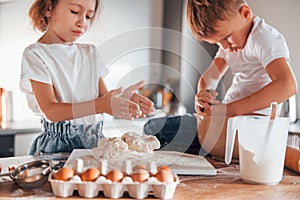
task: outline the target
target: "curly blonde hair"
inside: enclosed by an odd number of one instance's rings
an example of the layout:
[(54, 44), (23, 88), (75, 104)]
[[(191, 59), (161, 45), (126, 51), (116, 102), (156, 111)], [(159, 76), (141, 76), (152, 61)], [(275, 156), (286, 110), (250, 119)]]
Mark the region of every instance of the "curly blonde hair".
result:
[[(46, 16), (46, 12), (50, 7), (51, 6), (53, 10), (57, 4), (59, 0), (35, 0), (35, 1), (32, 5), (29, 10), (29, 16), (31, 19), (34, 29), (36, 29), (42, 32), (45, 32), (47, 29), (48, 24), (48, 20)], [(95, 17), (97, 12), (98, 12), (100, 5), (100, 0), (96, 0), (95, 11), (95, 13), (92, 18), (92, 22)]]
[(246, 0), (188, 0), (187, 5), (187, 21), (190, 28), (195, 37), (199, 40), (202, 40), (207, 37), (216, 33), (215, 27), (217, 22), (227, 20), (232, 16), (237, 14), (240, 10), (241, 6), (246, 4)]

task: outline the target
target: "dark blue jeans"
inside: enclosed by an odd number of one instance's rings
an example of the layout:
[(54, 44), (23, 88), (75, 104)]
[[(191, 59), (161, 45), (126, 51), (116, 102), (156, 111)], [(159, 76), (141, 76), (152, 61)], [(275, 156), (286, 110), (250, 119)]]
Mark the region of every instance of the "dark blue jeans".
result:
[(198, 155), (206, 155), (206, 152), (201, 152), (202, 150), (197, 135), (197, 120), (192, 114), (187, 114), (182, 116), (170, 116), (159, 118), (150, 119), (150, 120), (146, 122), (144, 126), (144, 130), (145, 134), (152, 135), (156, 136), (160, 142), (161, 146), (160, 150), (171, 151), (176, 151), (188, 153)]

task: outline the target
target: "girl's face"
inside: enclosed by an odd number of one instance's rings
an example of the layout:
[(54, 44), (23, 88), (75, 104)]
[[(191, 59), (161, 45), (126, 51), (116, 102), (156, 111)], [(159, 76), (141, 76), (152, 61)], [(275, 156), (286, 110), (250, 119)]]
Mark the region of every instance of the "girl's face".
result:
[(247, 41), (248, 36), (251, 30), (253, 25), (252, 18), (251, 10), (246, 6), (242, 7), (238, 15), (232, 17), (228, 20), (223, 21), (219, 21), (216, 23), (216, 27), (217, 33), (206, 38), (205, 37), (205, 41), (219, 45), (222, 48), (227, 50), (231, 52), (235, 52), (239, 50), (239, 49), (243, 49)]
[(54, 9), (50, 8), (46, 13), (46, 17), (48, 17), (48, 27), (45, 35), (49, 38), (48, 41), (50, 43), (71, 43), (75, 41), (86, 32), (90, 25), (93, 16), (95, 11), (96, 0), (59, 0)]

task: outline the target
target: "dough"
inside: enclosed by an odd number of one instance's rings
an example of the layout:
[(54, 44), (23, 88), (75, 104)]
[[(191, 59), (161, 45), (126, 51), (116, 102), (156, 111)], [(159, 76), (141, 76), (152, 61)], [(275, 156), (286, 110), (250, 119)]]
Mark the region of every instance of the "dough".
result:
[(160, 147), (160, 143), (156, 137), (151, 135), (141, 135), (137, 133), (131, 132), (127, 133), (125, 133), (121, 138), (128, 146), (129, 149), (134, 151), (146, 153), (153, 152), (153, 150), (161, 148)]
[(106, 137), (99, 140), (97, 147), (92, 149), (94, 156), (98, 157), (109, 158), (114, 157), (116, 154), (129, 151), (128, 146), (126, 143), (121, 140), (122, 139), (118, 137), (108, 138)]
[(108, 158), (119, 157), (116, 155), (128, 156), (132, 156), (132, 154), (137, 153), (153, 153), (153, 150), (161, 148), (160, 147), (160, 143), (155, 136), (147, 135), (142, 135), (137, 133), (131, 132), (127, 133), (125, 133), (121, 138), (119, 137), (108, 138), (106, 137), (99, 140), (97, 147), (92, 149), (92, 151), (95, 157), (99, 158), (110, 159)]

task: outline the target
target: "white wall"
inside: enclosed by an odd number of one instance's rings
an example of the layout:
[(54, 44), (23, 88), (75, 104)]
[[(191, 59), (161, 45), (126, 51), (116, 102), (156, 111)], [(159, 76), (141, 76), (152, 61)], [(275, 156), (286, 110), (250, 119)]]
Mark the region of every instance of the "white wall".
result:
[(32, 0), (24, 0), (20, 1), (14, 1), (6, 3), (0, 4), (0, 86), (9, 90), (13, 91), (13, 118), (17, 120), (28, 118), (33, 118), (34, 116), (27, 106), (25, 96), (19, 91), (18, 84), (20, 72), (20, 66), (22, 54), (23, 51), (26, 46), (35, 41), (40, 34), (32, 30), (29, 20), (27, 18), (27, 12)]
[[(300, 7), (300, 0), (290, 0), (286, 1), (278, 0), (248, 0), (248, 4), (252, 9), (254, 14), (259, 16), (265, 19), (267, 23), (273, 26), (282, 33), (285, 37), (287, 41), (290, 51), (291, 63), (290, 63), (293, 70), (297, 79), (298, 85), (300, 88), (300, 37), (299, 39), (300, 33), (299, 23), (300, 15), (299, 9)], [(296, 96), (297, 108), (297, 118), (300, 119), (300, 96), (298, 91)]]
[[(213, 55), (216, 50), (213, 46), (208, 46), (208, 44), (198, 42), (192, 34), (187, 24), (186, 13), (186, 4), (185, 2), (183, 8), (182, 25), (182, 33), (181, 50), (181, 54), (180, 89), (180, 99), (182, 103), (186, 108), (189, 113), (195, 113), (194, 104), (194, 97), (197, 91), (197, 84), (199, 77), (209, 65), (212, 61)], [(188, 0), (183, 0), (186, 2)]]
[[(127, 85), (142, 79), (152, 82), (159, 77), (159, 67), (150, 68), (152, 63), (160, 63), (160, 53), (156, 51), (152, 51), (152, 48), (160, 48), (161, 44), (161, 30), (148, 27), (160, 27), (162, 23), (163, 0), (128, 0), (124, 1), (116, 0), (102, 0), (103, 9), (100, 16), (100, 20), (95, 21), (94, 25), (91, 29), (79, 42), (92, 42), (103, 50), (102, 57), (109, 68), (112, 72), (105, 78), (110, 89), (114, 88), (119, 85)], [(25, 96), (20, 91), (18, 86), (22, 53), (25, 47), (34, 42), (42, 35), (33, 30), (27, 17), (28, 10), (33, 0), (15, 0), (8, 3), (4, 3), (0, 4), (0, 86), (13, 91), (13, 101), (14, 111), (13, 116), (14, 120), (20, 120), (34, 117), (32, 113), (27, 106)]]
[(102, 0), (102, 11), (99, 19), (93, 27), (91, 32), (87, 35), (89, 39), (93, 39), (93, 43), (96, 43), (102, 51), (102, 56), (106, 65), (108, 66), (111, 72), (105, 79), (111, 89), (121, 85), (128, 85), (143, 79), (149, 82), (155, 82), (159, 80), (153, 79), (153, 77), (158, 78), (158, 67), (152, 67), (152, 63), (160, 63), (161, 57), (160, 52), (152, 50), (157, 48), (160, 49), (162, 44), (162, 34), (160, 28), (154, 28), (162, 26), (163, 10), (163, 0), (158, 0), (154, 1), (150, 0), (127, 0), (123, 1), (117, 0)]

